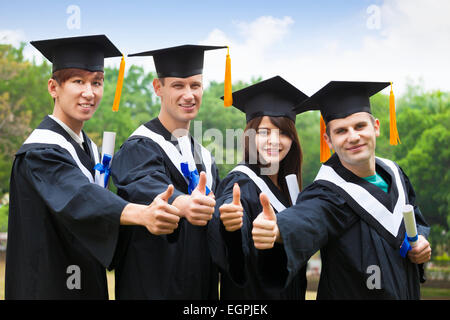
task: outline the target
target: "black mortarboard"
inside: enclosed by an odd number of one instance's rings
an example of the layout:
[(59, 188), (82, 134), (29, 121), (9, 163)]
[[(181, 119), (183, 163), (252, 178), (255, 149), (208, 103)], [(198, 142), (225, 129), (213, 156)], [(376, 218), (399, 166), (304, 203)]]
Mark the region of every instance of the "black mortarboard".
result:
[(122, 56), (122, 54), (108, 38), (104, 35), (93, 35), (91, 36), (85, 36), (33, 41), (29, 42), (38, 50), (53, 64), (52, 72), (63, 69), (74, 68), (86, 70), (94, 72), (97, 71), (103, 71), (104, 67), (104, 58)]
[(204, 55), (204, 51), (227, 48), (227, 46), (213, 46), (191, 45), (183, 45), (179, 46), (155, 50), (127, 55), (130, 57), (135, 56), (153, 56), (156, 71), (159, 78), (171, 77), (184, 78), (199, 74), (202, 74), (203, 70)]
[(302, 109), (294, 110), (294, 107), (309, 97), (278, 75), (275, 77), (265, 80), (245, 88), (232, 93), (233, 101), (233, 106), (246, 113), (246, 121), (248, 122), (254, 118), (261, 116), (284, 117), (291, 118), (295, 123), (296, 115), (309, 109)]
[(325, 123), (335, 119), (344, 118), (354, 113), (361, 112), (366, 112), (371, 113), (370, 103), (369, 98), (373, 95), (390, 85), (390, 82), (368, 82), (346, 81), (330, 81), (329, 83), (314, 94), (309, 98), (301, 103), (298, 107), (301, 110), (305, 108), (308, 108), (312, 110), (320, 110)]
[(302, 110), (305, 108), (312, 110), (320, 110), (321, 114), (320, 133), (320, 161), (325, 162), (330, 156), (330, 151), (323, 137), (326, 129), (326, 124), (330, 121), (337, 119), (345, 118), (352, 114), (360, 112), (367, 112), (371, 114), (370, 97), (390, 85), (391, 85), (390, 102), (390, 143), (395, 146), (400, 140), (398, 136), (395, 113), (395, 104), (393, 91), (391, 82), (372, 82), (350, 81), (331, 81), (326, 85), (310, 97), (298, 105), (297, 109)]

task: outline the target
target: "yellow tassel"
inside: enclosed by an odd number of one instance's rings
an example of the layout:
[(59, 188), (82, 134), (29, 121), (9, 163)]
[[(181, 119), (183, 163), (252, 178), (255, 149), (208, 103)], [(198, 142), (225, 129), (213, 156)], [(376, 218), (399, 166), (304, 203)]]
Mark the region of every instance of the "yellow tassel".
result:
[(322, 163), (327, 161), (331, 156), (330, 148), (324, 139), (324, 134), (326, 131), (326, 126), (322, 116), (320, 118), (320, 162)]
[(125, 68), (125, 60), (123, 55), (121, 61), (120, 65), (118, 78), (117, 82), (115, 95), (112, 110), (113, 112), (117, 112), (119, 109), (119, 107), (123, 83)]
[(229, 53), (229, 47), (227, 47), (226, 64), (225, 72), (224, 89), (224, 106), (227, 107), (231, 106), (233, 104), (232, 91), (231, 69), (231, 61)]
[(391, 84), (391, 88), (389, 101), (390, 103), (390, 144), (392, 145), (396, 145), (399, 143), (401, 143), (399, 137), (396, 121), (395, 103), (395, 99), (392, 86), (392, 81)]

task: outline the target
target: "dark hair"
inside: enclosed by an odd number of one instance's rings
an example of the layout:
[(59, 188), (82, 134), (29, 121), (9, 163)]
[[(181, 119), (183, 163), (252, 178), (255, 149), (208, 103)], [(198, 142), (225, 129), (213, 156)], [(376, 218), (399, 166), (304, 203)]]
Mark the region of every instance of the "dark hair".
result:
[[(53, 72), (51, 79), (55, 80), (59, 85), (61, 85), (65, 82), (72, 77), (80, 76), (82, 77), (92, 72), (87, 70), (75, 68), (66, 68), (68, 69), (63, 69)], [(96, 71), (97, 75), (102, 77), (103, 79), (103, 72), (99, 71)], [(53, 101), (55, 102), (55, 100), (53, 97)]]
[[(75, 68), (66, 68), (68, 69), (64, 69), (58, 70), (53, 73), (51, 78), (57, 81), (58, 84), (61, 85), (66, 81), (72, 77), (79, 76), (84, 76), (90, 73), (91, 73), (91, 71)], [(101, 74), (103, 79), (103, 72), (99, 71), (95, 73)]]
[[(271, 123), (284, 132), (292, 141), (291, 147), (287, 155), (279, 164), (278, 179), (278, 183), (282, 191), (287, 195), (289, 195), (289, 191), (285, 180), (285, 176), (291, 174), (296, 174), (299, 188), (300, 191), (302, 188), (302, 151), (295, 124), (291, 119), (284, 117), (269, 117)], [(248, 130), (252, 129), (256, 132), (263, 117), (256, 117), (248, 122), (244, 130), (244, 161), (249, 163), (251, 158), (250, 150), (256, 150), (257, 153), (256, 143), (254, 140), (249, 138), (253, 136), (245, 134)], [(262, 165), (258, 163), (258, 165)]]

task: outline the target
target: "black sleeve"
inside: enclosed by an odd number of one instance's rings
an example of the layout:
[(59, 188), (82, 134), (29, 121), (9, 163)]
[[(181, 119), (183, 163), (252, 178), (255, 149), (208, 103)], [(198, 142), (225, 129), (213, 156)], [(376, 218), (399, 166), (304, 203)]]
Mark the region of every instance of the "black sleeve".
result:
[(345, 202), (345, 200), (330, 190), (323, 186), (313, 184), (300, 193), (296, 205), (289, 208), (277, 214), (277, 222), (283, 242), (287, 258), (287, 270), (289, 275), (287, 280), (286, 285), (290, 282), (300, 269), (307, 263), (311, 256), (323, 247), (330, 241), (336, 239), (355, 222), (359, 220), (359, 216), (355, 215)]
[[(113, 181), (117, 188), (120, 196), (135, 203), (146, 204), (150, 204), (157, 195), (165, 191), (169, 184), (174, 184), (170, 179), (170, 175), (164, 164), (165, 160), (162, 153), (163, 152), (158, 145), (149, 139), (134, 139), (126, 141), (115, 155), (112, 164), (111, 170)], [(176, 197), (185, 194), (177, 189), (175, 185), (174, 195), (168, 200), (171, 204)]]
[(124, 208), (128, 203), (110, 191), (90, 182), (78, 167), (68, 153), (61, 149), (41, 148), (29, 150), (24, 156), (23, 165), (28, 181), (43, 200), (51, 212), (87, 249), (103, 266), (108, 267), (111, 262), (117, 242), (121, 214)]

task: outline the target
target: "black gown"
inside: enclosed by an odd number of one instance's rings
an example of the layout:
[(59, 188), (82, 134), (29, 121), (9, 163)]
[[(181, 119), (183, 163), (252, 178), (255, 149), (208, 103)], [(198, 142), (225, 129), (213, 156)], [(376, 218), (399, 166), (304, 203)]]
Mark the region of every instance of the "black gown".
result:
[[(82, 172), (68, 151), (51, 141), (51, 143), (36, 143), (24, 144), (17, 153), (13, 165), (10, 184), (10, 204), (6, 264), (5, 299), (108, 299), (106, 268), (111, 263), (115, 250), (119, 232), (120, 215), (127, 202), (111, 192), (91, 182)], [(46, 116), (37, 129), (45, 129), (59, 134), (72, 145), (82, 164), (94, 175), (93, 168), (95, 163), (58, 123)], [(69, 266), (77, 266), (81, 277), (80, 288), (72, 286), (70, 276), (76, 276), (76, 271)], [(87, 137), (83, 132), (85, 141), (89, 141)], [(91, 156), (94, 151), (90, 148)]]
[[(121, 226), (118, 251), (114, 261), (116, 284), (116, 299), (218, 299), (218, 272), (217, 267), (213, 265), (207, 242), (207, 226), (193, 226), (186, 219), (181, 218), (178, 227), (171, 235), (152, 235), (145, 227), (135, 226)], [(185, 180), (164, 151), (156, 142), (146, 136), (131, 136), (121, 147), (114, 157), (112, 168), (112, 174), (113, 180), (118, 189), (118, 193), (122, 198), (135, 203), (148, 204), (159, 194), (165, 191), (170, 183), (174, 185), (174, 194), (169, 200), (169, 204), (178, 196), (188, 193), (188, 186)], [(177, 146), (177, 142), (172, 140), (172, 135), (161, 123), (157, 117), (144, 125), (154, 132), (163, 136), (166, 140)], [(202, 162), (198, 144), (191, 138), (193, 153), (198, 172), (206, 171)], [(218, 169), (213, 161), (211, 170), (213, 179), (212, 190), (214, 191), (219, 182)]]
[[(306, 289), (306, 266), (302, 266), (286, 288), (280, 288), (280, 284), (287, 275), (286, 265), (286, 254), (282, 245), (278, 244), (271, 250), (270, 259), (263, 259), (267, 252), (255, 249), (251, 234), (253, 221), (262, 210), (259, 198), (261, 191), (248, 175), (239, 171), (232, 171), (222, 181), (217, 190), (216, 208), (213, 221), (214, 228), (210, 228), (209, 242), (215, 244), (216, 249), (212, 251), (214, 259), (221, 269), (221, 281), (220, 300), (240, 300), (247, 299), (276, 300), (280, 299), (289, 300), (304, 300)], [(241, 194), (241, 203), (244, 209), (243, 224), (242, 228), (233, 232), (226, 231), (220, 219), (219, 207), (223, 204), (232, 202), (233, 194), (233, 187), (235, 183), (239, 183)], [(290, 207), (290, 201), (273, 183), (268, 176), (262, 175), (258, 166), (241, 163), (249, 168), (263, 180), (278, 200), (286, 207)], [(270, 277), (265, 277), (263, 282), (261, 277), (260, 268), (267, 272)], [(265, 261), (261, 265), (260, 261)]]
[[(316, 299), (420, 299), (420, 280), (424, 265), (417, 265), (400, 256), (399, 249), (405, 234), (404, 224), (400, 219), (397, 236), (390, 235), (380, 224), (369, 216), (360, 208), (364, 205), (351, 199), (338, 187), (319, 179), (300, 193), (296, 205), (278, 214), (277, 221), (287, 255), (287, 270), (289, 274), (286, 283), (290, 282), (312, 255), (320, 249), (322, 261), (322, 268), (318, 291)], [(376, 171), (390, 186), (387, 194), (376, 186), (358, 177), (342, 166), (336, 154), (324, 164), (331, 167), (346, 181), (360, 185), (390, 210), (396, 202), (399, 194), (393, 171), (376, 158)], [(414, 206), (418, 233), (427, 237), (429, 229), (418, 207), (414, 205), (415, 201), (415, 193), (407, 177), (396, 164), (398, 171), (406, 202)], [(376, 283), (375, 276), (379, 276), (377, 286)]]

